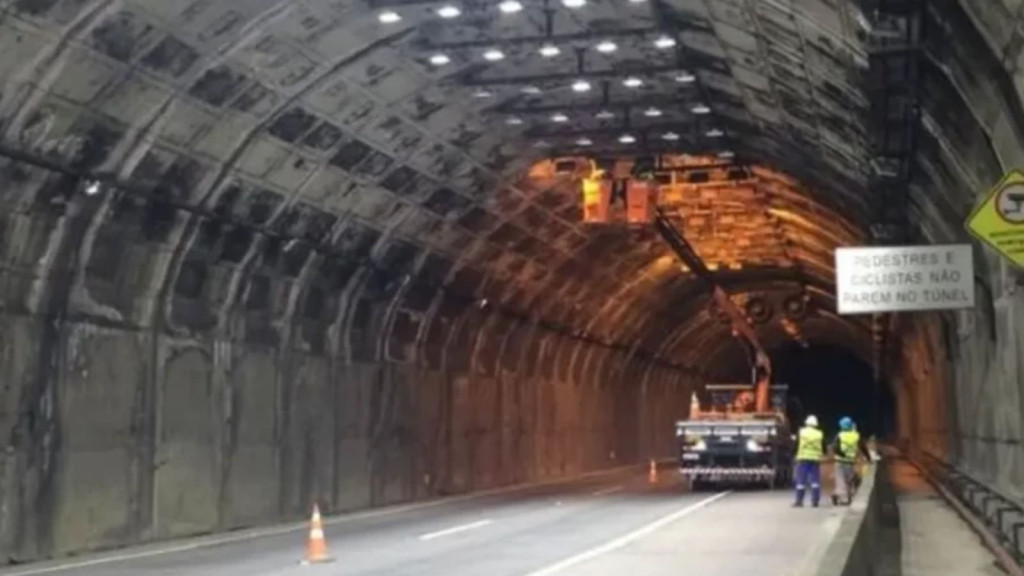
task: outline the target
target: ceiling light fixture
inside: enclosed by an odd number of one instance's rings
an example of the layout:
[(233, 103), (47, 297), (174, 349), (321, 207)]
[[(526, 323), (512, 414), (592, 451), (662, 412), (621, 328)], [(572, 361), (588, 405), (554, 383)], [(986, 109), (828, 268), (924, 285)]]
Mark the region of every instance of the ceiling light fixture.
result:
[(497, 49), (493, 49), (486, 51), (483, 55), (484, 59), (493, 62), (503, 60), (505, 56), (503, 52)]
[(436, 66), (442, 66), (450, 63), (451, 59), (446, 55), (442, 53), (438, 53), (430, 57), (430, 63)]
[(101, 185), (99, 181), (88, 181), (85, 186), (84, 191), (85, 195), (90, 196), (98, 195), (101, 191)]
[(568, 8), (574, 9), (582, 7), (586, 4), (586, 0), (562, 0), (563, 5)]
[(509, 14), (520, 12), (523, 8), (522, 4), (517, 0), (505, 0), (499, 4), (499, 9), (502, 13)]
[(602, 53), (608, 54), (617, 51), (617, 45), (613, 42), (609, 40), (606, 40), (596, 45), (596, 50)]
[(544, 148), (549, 147), (552, 145), (546, 141), (542, 140), (535, 142), (535, 147), (540, 148)]
[(576, 92), (585, 92), (591, 90), (591, 84), (587, 80), (582, 79), (575, 81), (572, 85), (572, 90)]
[(659, 108), (652, 107), (645, 110), (644, 115), (648, 117), (659, 117), (662, 115), (662, 111)]
[(674, 47), (677, 43), (675, 39), (671, 37), (663, 35), (655, 40), (654, 44), (656, 48), (662, 49), (666, 49)]
[(532, 95), (536, 95), (541, 94), (542, 91), (539, 87), (531, 85), (521, 87), (521, 92), (525, 94)]
[(391, 24), (399, 22), (401, 20), (401, 16), (395, 11), (388, 10), (380, 13), (378, 17), (379, 22), (386, 24)]
[(675, 77), (675, 81), (682, 83), (691, 83), (696, 80), (695, 76), (689, 73), (684, 72), (679, 74)]
[(484, 98), (491, 98), (494, 94), (490, 91), (482, 88), (474, 92), (474, 97), (483, 99)]
[(558, 56), (562, 52), (558, 46), (551, 44), (544, 44), (539, 50), (540, 56), (547, 58)]
[(643, 81), (639, 78), (635, 77), (629, 77), (624, 80), (623, 83), (624, 86), (630, 88), (635, 88), (639, 87), (643, 85)]
[(611, 119), (615, 117), (614, 113), (608, 110), (601, 110), (595, 114), (595, 118), (605, 120)]
[(717, 138), (723, 136), (724, 132), (716, 128), (707, 131), (706, 136), (710, 138)]
[(445, 5), (438, 9), (437, 12), (438, 16), (445, 19), (450, 19), (455, 18), (461, 15), (461, 11), (458, 7), (451, 5)]
[(629, 134), (623, 134), (618, 139), (620, 143), (627, 144), (631, 144), (636, 142), (636, 138)]
[(667, 141), (676, 141), (680, 139), (680, 137), (677, 133), (673, 132), (667, 132), (662, 135), (663, 139)]
[(568, 116), (563, 113), (556, 113), (550, 117), (553, 122), (560, 123), (566, 122), (569, 120)]
[(577, 145), (583, 147), (590, 146), (594, 143), (591, 139), (584, 137), (580, 137), (576, 142)]
[(505, 124), (512, 126), (523, 125), (523, 120), (518, 117), (513, 116), (506, 119)]
[(629, 0), (630, 3), (635, 4), (640, 4), (645, 2), (648, 0)]
[(718, 157), (724, 159), (730, 159), (735, 157), (735, 156), (734, 152), (726, 150), (726, 151), (719, 152)]
[(690, 109), (693, 114), (701, 115), (710, 113), (710, 109), (707, 105), (699, 104)]

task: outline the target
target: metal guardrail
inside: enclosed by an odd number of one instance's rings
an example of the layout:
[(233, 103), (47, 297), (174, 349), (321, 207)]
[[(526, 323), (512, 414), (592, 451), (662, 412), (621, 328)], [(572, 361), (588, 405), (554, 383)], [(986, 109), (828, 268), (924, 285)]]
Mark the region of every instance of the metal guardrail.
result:
[(999, 544), (1018, 566), (1024, 567), (1024, 508), (1019, 503), (1004, 496), (948, 463), (928, 454), (923, 454), (919, 464), (923, 466), (934, 481), (938, 482), (945, 488), (977, 517), (998, 540)]

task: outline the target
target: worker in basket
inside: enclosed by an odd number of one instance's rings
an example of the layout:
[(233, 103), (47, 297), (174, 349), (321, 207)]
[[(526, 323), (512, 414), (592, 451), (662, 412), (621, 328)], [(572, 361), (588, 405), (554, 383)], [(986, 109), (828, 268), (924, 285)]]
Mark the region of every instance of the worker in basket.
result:
[(834, 488), (832, 496), (833, 505), (849, 505), (859, 485), (859, 479), (856, 467), (858, 452), (869, 462), (873, 460), (872, 456), (868, 451), (861, 438), (852, 419), (844, 416), (840, 419), (839, 424), (840, 431), (833, 440), (830, 447), (835, 455), (835, 471)]
[(795, 491), (797, 496), (793, 506), (802, 507), (807, 486), (811, 487), (811, 502), (813, 507), (818, 507), (821, 495), (820, 480), (820, 465), (824, 452), (824, 436), (820, 428), (816, 416), (810, 415), (806, 418), (804, 427), (799, 430), (796, 458)]

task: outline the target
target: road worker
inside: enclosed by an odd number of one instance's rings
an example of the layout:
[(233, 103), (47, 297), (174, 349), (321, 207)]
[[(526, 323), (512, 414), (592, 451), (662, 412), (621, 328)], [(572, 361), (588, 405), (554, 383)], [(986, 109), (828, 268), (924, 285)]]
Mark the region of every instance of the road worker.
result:
[(806, 418), (804, 427), (799, 430), (796, 459), (795, 489), (796, 495), (795, 507), (802, 507), (806, 488), (810, 485), (812, 506), (818, 507), (821, 495), (820, 480), (820, 465), (824, 452), (824, 437), (815, 415), (810, 415)]
[(830, 444), (835, 456), (834, 490), (832, 496), (833, 505), (850, 504), (857, 487), (856, 468), (856, 463), (858, 452), (868, 461), (873, 461), (872, 457), (863, 443), (854, 423), (851, 418), (844, 416), (839, 421), (840, 431)]

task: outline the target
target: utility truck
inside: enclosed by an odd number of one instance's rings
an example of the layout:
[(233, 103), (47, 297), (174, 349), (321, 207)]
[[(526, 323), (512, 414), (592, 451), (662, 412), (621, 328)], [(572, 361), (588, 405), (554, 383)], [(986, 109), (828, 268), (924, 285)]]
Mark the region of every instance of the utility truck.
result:
[(690, 418), (676, 423), (676, 435), (680, 473), (690, 481), (692, 489), (699, 490), (713, 483), (758, 484), (770, 489), (786, 485), (791, 481), (795, 441), (786, 417), (787, 385), (770, 385), (770, 404), (768, 410), (760, 411), (755, 410), (756, 386), (749, 384), (707, 384), (703, 390), (704, 402), (700, 401), (696, 392), (692, 397)]

